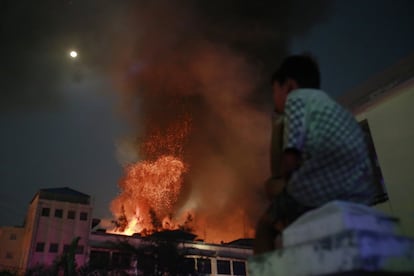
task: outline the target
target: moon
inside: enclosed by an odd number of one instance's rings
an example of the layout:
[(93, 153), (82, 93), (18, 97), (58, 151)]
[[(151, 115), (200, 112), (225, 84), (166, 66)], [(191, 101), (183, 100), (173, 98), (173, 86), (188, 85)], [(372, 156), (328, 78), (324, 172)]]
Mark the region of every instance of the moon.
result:
[(72, 51), (71, 50), (69, 54), (70, 56), (70, 57), (74, 59), (77, 58), (78, 55), (77, 51), (73, 50)]

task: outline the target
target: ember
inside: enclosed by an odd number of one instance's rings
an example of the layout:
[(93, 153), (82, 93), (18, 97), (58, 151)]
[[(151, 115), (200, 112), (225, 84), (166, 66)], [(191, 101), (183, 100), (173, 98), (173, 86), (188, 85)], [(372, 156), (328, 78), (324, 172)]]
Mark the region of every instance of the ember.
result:
[(183, 145), (190, 130), (191, 122), (190, 117), (185, 117), (181, 120), (172, 124), (163, 132), (158, 129), (153, 129), (146, 140), (142, 142), (140, 148), (141, 152), (148, 160), (141, 161), (127, 166), (124, 171), (124, 175), (119, 184), (121, 192), (117, 198), (112, 201), (111, 205), (111, 209), (116, 218), (115, 225), (115, 229), (109, 232), (130, 235), (135, 233), (148, 234), (164, 229), (176, 229), (185, 224), (186, 219), (182, 219), (174, 218), (174, 206), (177, 202), (183, 183), (183, 175), (187, 171), (187, 167), (179, 156), (182, 156)]
[(128, 166), (125, 170), (125, 176), (120, 182), (121, 193), (112, 203), (111, 207), (112, 211), (118, 219), (118, 224), (114, 232), (130, 235), (144, 230), (152, 232), (162, 229), (163, 224), (169, 226), (165, 228), (171, 228), (174, 223), (168, 221), (178, 197), (182, 184), (182, 178), (183, 174), (186, 170), (184, 163), (176, 157), (170, 156), (162, 156), (154, 162), (144, 161)]

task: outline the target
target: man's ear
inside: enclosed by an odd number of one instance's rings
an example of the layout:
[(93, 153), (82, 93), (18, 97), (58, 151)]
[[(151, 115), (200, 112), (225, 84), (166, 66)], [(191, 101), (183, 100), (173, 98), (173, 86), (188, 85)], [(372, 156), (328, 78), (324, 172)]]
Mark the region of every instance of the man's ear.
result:
[(288, 94), (291, 91), (299, 88), (299, 86), (296, 80), (292, 79), (293, 78), (289, 78), (286, 80), (286, 84), (288, 89)]

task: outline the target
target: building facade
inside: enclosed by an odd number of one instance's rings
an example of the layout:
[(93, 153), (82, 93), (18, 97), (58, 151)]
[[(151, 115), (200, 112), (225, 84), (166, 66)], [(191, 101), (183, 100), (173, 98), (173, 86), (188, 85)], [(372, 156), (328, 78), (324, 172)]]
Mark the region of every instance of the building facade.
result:
[(368, 127), (376, 153), (378, 165), (381, 169), (384, 186), (388, 200), (376, 205), (377, 208), (399, 218), (401, 222), (403, 234), (414, 238), (414, 202), (412, 198), (414, 191), (414, 171), (412, 167), (414, 163), (414, 126), (413, 122), (414, 114), (414, 55), (411, 55), (383, 72), (370, 79), (346, 95), (341, 102), (353, 111), (358, 121), (363, 122)]
[(0, 269), (7, 270), (16, 270), (19, 266), (20, 261), (20, 257), (22, 254), (22, 246), (24, 235), (24, 227), (10, 227), (0, 227)]
[(24, 228), (22, 246), (22, 254), (20, 258), (19, 267), (19, 271), (25, 271), (39, 265), (52, 265), (59, 255), (68, 250), (72, 242), (78, 237), (80, 237), (76, 251), (76, 264), (83, 265), (87, 260), (88, 254), (87, 250), (91, 225), (92, 206), (90, 200), (90, 196), (66, 187), (65, 188), (47, 189), (40, 190), (34, 197), (30, 203), (25, 221)]
[[(126, 236), (94, 232), (90, 235), (90, 262), (97, 270), (101, 269), (113, 271), (117, 268), (121, 268), (133, 275), (139, 275), (140, 264), (141, 260), (136, 258), (130, 250), (125, 251), (117, 245), (126, 243), (135, 249), (142, 248), (157, 240), (163, 242), (168, 241), (177, 246), (177, 250), (184, 258), (183, 263), (180, 264), (179, 271), (185, 275), (247, 275), (247, 260), (253, 253), (251, 239), (241, 239), (229, 243), (219, 244), (212, 244), (199, 241), (181, 239), (178, 237), (173, 239), (169, 238), (162, 238), (151, 236), (147, 237), (133, 236)], [(168, 233), (181, 232), (178, 230), (166, 231)]]

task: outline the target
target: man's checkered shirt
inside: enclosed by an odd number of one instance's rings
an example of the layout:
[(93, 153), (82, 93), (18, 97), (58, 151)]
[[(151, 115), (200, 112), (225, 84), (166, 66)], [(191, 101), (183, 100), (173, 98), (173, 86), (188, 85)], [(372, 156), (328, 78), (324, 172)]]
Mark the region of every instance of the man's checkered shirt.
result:
[(362, 130), (352, 115), (323, 92), (315, 89), (298, 89), (293, 91), (288, 95), (285, 107), (284, 138), (284, 149), (294, 148), (300, 151), (302, 155), (302, 164), (292, 175), (287, 187), (288, 192), (301, 203), (307, 206), (319, 206), (331, 200), (338, 199), (365, 203), (369, 203), (374, 193), (372, 182), (372, 169)]

